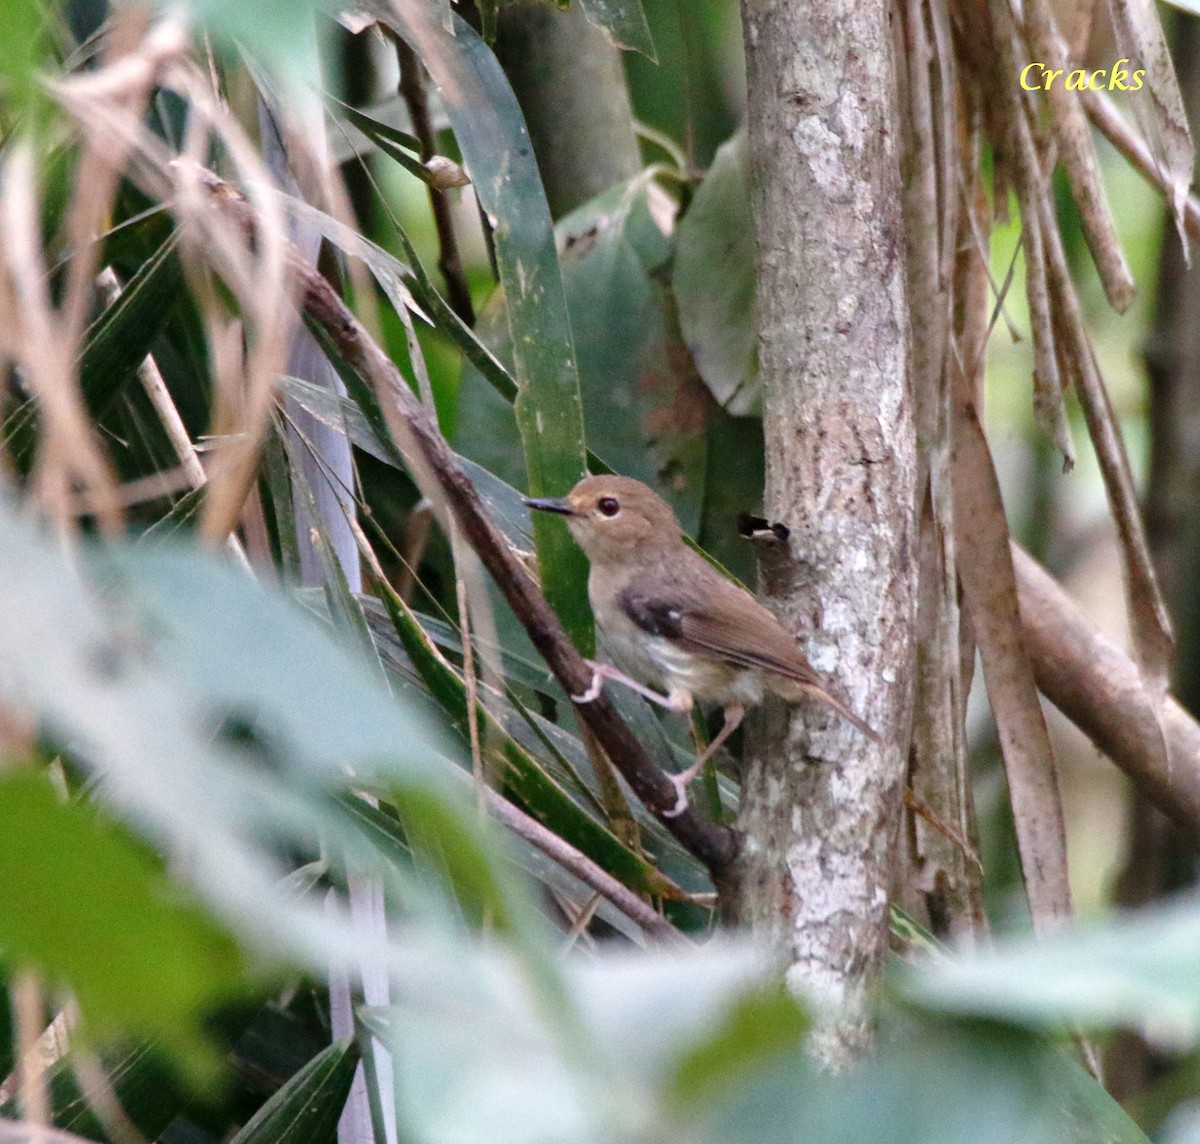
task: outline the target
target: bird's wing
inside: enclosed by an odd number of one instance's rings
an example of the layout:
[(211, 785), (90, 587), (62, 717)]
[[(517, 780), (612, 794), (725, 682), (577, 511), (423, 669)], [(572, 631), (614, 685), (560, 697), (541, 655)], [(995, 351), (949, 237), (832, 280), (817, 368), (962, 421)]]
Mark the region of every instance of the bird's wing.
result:
[(625, 615), (643, 631), (667, 639), (683, 650), (711, 656), (736, 666), (771, 672), (805, 685), (820, 687), (819, 678), (801, 653), (794, 639), (769, 610), (743, 589), (725, 579), (698, 556), (695, 564), (685, 570), (661, 569), (639, 578), (620, 593), (618, 603)]

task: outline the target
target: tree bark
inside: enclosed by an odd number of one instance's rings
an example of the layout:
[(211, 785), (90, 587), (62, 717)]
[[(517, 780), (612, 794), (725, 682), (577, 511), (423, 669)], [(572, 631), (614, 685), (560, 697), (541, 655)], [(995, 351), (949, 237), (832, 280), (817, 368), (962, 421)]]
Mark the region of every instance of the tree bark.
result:
[(561, 12), (541, 2), (506, 5), (500, 12), (496, 52), (524, 114), (552, 213), (556, 220), (610, 187), (635, 175), (642, 165), (620, 53), (606, 34), (586, 20), (578, 3)]
[(816, 1056), (832, 1069), (846, 1066), (870, 1044), (865, 995), (886, 954), (889, 885), (896, 851), (912, 699), (916, 580), (917, 461), (909, 364), (905, 258), (889, 7), (883, 0), (743, 0), (748, 77), (748, 119), (758, 260), (758, 320), (764, 388), (768, 515), (791, 529), (787, 548), (764, 566), (767, 594), (833, 688), (883, 736), (885, 746), (873, 746), (844, 723), (803, 704), (770, 721), (752, 755), (742, 794), (743, 851), (724, 890), (728, 913), (787, 950), (789, 983), (829, 1006), (813, 1043)]

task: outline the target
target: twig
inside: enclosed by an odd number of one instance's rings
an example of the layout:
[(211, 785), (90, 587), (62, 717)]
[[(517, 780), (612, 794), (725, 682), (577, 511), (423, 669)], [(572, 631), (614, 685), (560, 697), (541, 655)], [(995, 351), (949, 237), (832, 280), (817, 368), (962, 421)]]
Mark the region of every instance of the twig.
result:
[[(448, 302), (459, 317), (469, 326), (474, 324), (475, 316), (469, 288), (462, 263), (447, 192), (429, 185), (428, 192), (439, 245), (438, 266), (446, 283)], [(413, 130), (421, 145), (420, 158), (426, 164), (436, 153), (435, 134), (429, 109), (424, 70), (416, 54), (400, 36), (391, 35), (396, 47), (400, 73), (399, 92), (405, 102)]]
[(519, 809), (489, 787), (486, 792), (487, 804), (501, 822), (556, 862), (638, 924), (652, 938), (686, 943), (686, 936), (627, 887), (598, 866), (594, 861)]
[[(474, 549), (567, 694), (583, 694), (590, 685), (593, 673), (570, 640), (557, 617), (496, 525), (459, 461), (390, 358), (371, 337), (327, 281), (288, 244), (288, 262), (297, 285), (297, 298), (307, 316), (324, 330), (345, 360), (371, 384), (391, 433), (403, 453), (416, 456), (436, 479), (466, 541)], [(603, 693), (595, 701), (577, 707), (580, 716), (638, 797), (669, 831), (718, 878), (737, 852), (737, 836), (731, 829), (703, 820), (690, 807), (677, 817), (669, 815), (678, 801), (675, 787), (618, 714), (610, 700)], [(256, 217), (250, 203), (210, 171), (201, 170), (195, 175), (210, 192), (212, 205), (251, 232)]]

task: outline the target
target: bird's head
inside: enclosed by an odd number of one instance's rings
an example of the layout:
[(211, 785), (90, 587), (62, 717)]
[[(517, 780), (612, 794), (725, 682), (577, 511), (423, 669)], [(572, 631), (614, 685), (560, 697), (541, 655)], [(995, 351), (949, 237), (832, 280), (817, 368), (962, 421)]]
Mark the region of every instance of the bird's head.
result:
[(660, 549), (667, 549), (679, 543), (682, 533), (681, 527), (671, 507), (657, 494), (643, 483), (628, 477), (603, 475), (582, 479), (565, 498), (525, 499), (528, 507), (563, 514), (574, 538), (592, 563), (617, 563), (635, 556), (644, 560)]

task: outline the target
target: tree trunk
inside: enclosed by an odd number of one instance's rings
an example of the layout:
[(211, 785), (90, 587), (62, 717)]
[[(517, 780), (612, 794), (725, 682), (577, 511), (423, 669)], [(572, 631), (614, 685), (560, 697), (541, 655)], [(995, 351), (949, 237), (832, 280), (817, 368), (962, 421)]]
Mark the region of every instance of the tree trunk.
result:
[(557, 218), (641, 170), (640, 155), (620, 53), (606, 34), (586, 21), (578, 3), (561, 12), (541, 2), (506, 5), (500, 12), (496, 52), (523, 111), (553, 217)]
[(882, 735), (885, 746), (874, 746), (846, 723), (807, 703), (769, 720), (753, 751), (742, 795), (743, 851), (724, 893), (729, 913), (787, 951), (789, 983), (829, 1006), (813, 1045), (818, 1058), (834, 1069), (850, 1063), (870, 1042), (864, 995), (886, 955), (889, 884), (896, 853), (912, 699), (916, 580), (917, 457), (908, 367), (908, 312), (889, 5), (881, 0), (743, 0), (748, 77), (748, 118), (758, 259), (758, 322), (764, 387), (767, 514), (790, 528), (788, 545), (764, 566), (766, 592), (829, 685)]

